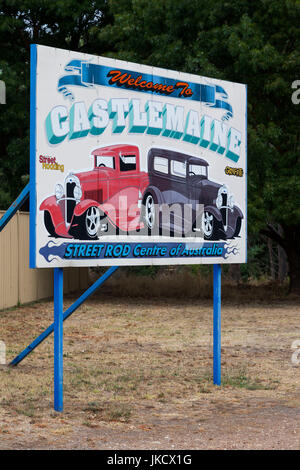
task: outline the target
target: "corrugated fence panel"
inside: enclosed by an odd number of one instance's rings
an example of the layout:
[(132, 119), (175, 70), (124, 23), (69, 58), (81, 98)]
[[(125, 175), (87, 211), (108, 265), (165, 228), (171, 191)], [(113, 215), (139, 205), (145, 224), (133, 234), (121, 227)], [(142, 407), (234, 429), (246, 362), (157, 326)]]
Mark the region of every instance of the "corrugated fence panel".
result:
[[(29, 213), (18, 212), (0, 234), (0, 309), (11, 307), (20, 303), (24, 303), (53, 297), (53, 269), (29, 269)], [(74, 292), (85, 289), (89, 286), (89, 279), (88, 268), (64, 268), (64, 289), (65, 293)], [(0, 211), (0, 218), (4, 213), (4, 211)]]
[(9, 225), (5, 227), (1, 234), (0, 254), (1, 272), (0, 276), (1, 280), (1, 289), (2, 293), (0, 301), (1, 308), (5, 308), (18, 304), (18, 242), (17, 244), (18, 222), (17, 217), (11, 220)]
[(19, 213), (18, 215), (19, 225), (18, 229), (19, 253), (19, 302), (24, 303), (29, 302), (34, 300), (38, 300), (38, 288), (39, 270), (34, 269), (29, 269), (29, 218), (27, 214)]
[(65, 273), (64, 278), (64, 289), (65, 293), (80, 289), (80, 286), (79, 279), (82, 275), (77, 268), (69, 268), (64, 270)]
[(79, 279), (79, 289), (81, 290), (85, 289), (87, 288), (85, 287), (90, 285), (90, 281), (89, 270), (87, 269), (85, 270), (83, 270), (81, 274), (80, 272)]

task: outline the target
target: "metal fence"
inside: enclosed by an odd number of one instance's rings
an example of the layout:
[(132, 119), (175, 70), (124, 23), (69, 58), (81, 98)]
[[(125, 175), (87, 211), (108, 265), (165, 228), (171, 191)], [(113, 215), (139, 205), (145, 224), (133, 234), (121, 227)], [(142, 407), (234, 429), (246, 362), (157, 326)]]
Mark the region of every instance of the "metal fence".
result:
[[(51, 297), (53, 296), (53, 269), (29, 269), (29, 213), (17, 212), (6, 227), (0, 233), (0, 310), (21, 304)], [(64, 271), (64, 292), (68, 293), (88, 288), (89, 283), (89, 277), (88, 268), (66, 268)], [(0, 211), (0, 219), (4, 213), (4, 211)]]

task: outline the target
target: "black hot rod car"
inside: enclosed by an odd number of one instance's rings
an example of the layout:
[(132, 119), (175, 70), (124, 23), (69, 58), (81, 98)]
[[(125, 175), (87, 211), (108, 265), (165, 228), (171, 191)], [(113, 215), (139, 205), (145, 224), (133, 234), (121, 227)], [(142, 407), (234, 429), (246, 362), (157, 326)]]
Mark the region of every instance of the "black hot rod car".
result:
[[(149, 233), (156, 234), (168, 231), (172, 235), (176, 234), (182, 236), (195, 236), (197, 231), (207, 240), (229, 239), (239, 236), (243, 215), (239, 207), (235, 205), (233, 195), (230, 195), (227, 186), (216, 183), (208, 179), (208, 163), (203, 159), (165, 149), (153, 148), (148, 152), (148, 165), (149, 185), (144, 192), (142, 214), (143, 222)], [(173, 208), (175, 204), (181, 208), (180, 213), (169, 209), (169, 219), (162, 217), (163, 208)], [(188, 211), (183, 210), (185, 206), (190, 207)], [(197, 209), (202, 205), (201, 212)]]

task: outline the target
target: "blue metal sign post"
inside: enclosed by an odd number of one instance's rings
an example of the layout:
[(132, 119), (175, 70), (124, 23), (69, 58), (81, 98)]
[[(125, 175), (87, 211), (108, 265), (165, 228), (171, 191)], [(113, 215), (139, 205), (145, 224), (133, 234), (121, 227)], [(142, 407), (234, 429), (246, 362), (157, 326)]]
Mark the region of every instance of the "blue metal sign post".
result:
[(54, 268), (54, 407), (55, 411), (62, 412), (63, 410), (63, 268)]
[(221, 384), (221, 265), (216, 263), (213, 267), (213, 380), (214, 384), (220, 386)]

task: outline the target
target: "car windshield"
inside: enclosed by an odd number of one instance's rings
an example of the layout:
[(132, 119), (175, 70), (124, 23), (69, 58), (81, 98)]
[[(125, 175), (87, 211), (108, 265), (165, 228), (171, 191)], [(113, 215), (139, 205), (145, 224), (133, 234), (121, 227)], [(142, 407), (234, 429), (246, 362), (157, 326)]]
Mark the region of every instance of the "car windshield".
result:
[(113, 156), (98, 156), (100, 155), (96, 156), (96, 167), (105, 167), (115, 169), (114, 158)]
[(206, 178), (207, 178), (207, 168), (206, 166), (194, 164), (190, 164), (189, 167), (189, 176), (202, 176)]

